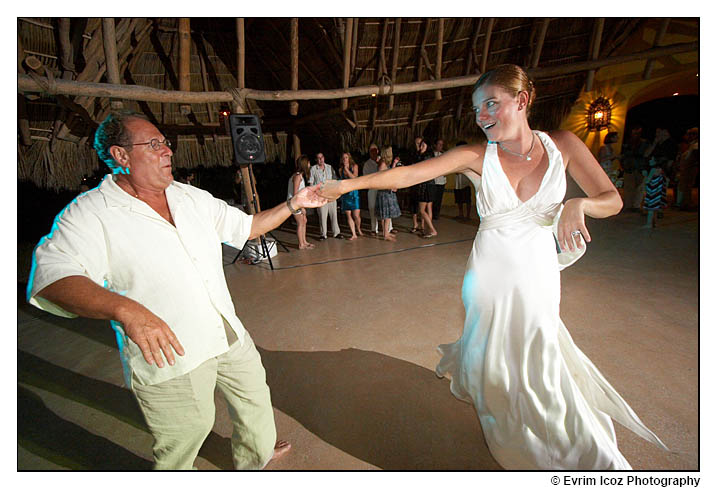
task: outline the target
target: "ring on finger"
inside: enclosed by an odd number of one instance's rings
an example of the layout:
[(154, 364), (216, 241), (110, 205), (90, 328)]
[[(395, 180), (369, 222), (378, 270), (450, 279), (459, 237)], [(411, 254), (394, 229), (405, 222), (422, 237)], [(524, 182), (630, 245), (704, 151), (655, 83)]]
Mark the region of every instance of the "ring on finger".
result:
[(576, 236), (581, 235), (581, 234), (580, 230), (575, 230), (571, 232), (571, 236)]

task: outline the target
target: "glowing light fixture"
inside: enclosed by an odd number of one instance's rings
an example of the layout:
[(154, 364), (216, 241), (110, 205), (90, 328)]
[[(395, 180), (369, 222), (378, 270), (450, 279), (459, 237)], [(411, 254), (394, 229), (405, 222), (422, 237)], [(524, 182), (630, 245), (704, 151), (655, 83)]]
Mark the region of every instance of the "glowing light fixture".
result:
[(587, 113), (587, 126), (590, 131), (599, 131), (610, 126), (611, 120), (611, 101), (602, 96), (594, 100), (589, 106)]
[(672, 96), (675, 96), (680, 95), (678, 94), (680, 93), (676, 92), (672, 94), (674, 95)]

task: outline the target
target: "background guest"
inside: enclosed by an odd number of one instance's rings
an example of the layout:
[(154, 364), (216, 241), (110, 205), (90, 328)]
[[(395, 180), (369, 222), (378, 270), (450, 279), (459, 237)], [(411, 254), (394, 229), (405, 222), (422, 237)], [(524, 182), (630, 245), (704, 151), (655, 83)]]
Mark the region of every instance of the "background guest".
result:
[[(295, 173), (289, 178), (288, 186), (287, 199), (291, 199), (296, 194), (305, 187), (307, 181), (310, 177), (310, 163), (309, 158), (305, 155), (301, 155), (295, 162)], [(297, 227), (297, 236), (299, 245), (299, 249), (311, 249), (315, 246), (309, 243), (306, 238), (306, 230), (307, 220), (306, 211), (303, 207), (300, 214), (293, 214)]]
[[(465, 219), (470, 219), (472, 201), (471, 198), (471, 184), (468, 177), (467, 177), (462, 173), (456, 173), (455, 176), (454, 196), (458, 209), (458, 219), (462, 220)], [(460, 146), (468, 144), (464, 141), (460, 141), (456, 146)]]
[[(358, 235), (362, 236), (359, 200), (359, 190), (344, 194), (339, 200), (341, 208), (346, 215), (349, 227), (351, 231), (351, 237), (347, 240), (355, 240)], [(345, 152), (341, 157), (341, 165), (338, 173), (340, 180), (359, 177), (359, 168), (352, 158), (350, 154)]]
[[(439, 220), (441, 208), (446, 181), (446, 176), (440, 176), (435, 178), (429, 186), (432, 199), (432, 220)], [(440, 156), (443, 152), (444, 142), (442, 139), (438, 139), (433, 146), (433, 156), (436, 157)]]
[[(393, 218), (399, 217), (401, 213), (396, 195), (396, 189), (388, 189), (384, 190), (379, 190), (377, 194), (376, 207), (376, 215), (382, 222), (382, 230), (384, 240), (391, 241), (396, 241), (396, 238), (392, 235), (391, 220)], [(396, 167), (399, 162), (399, 157), (393, 157), (393, 152), (391, 146), (382, 147), (381, 156), (378, 162), (379, 166), (377, 170), (382, 171)]]
[[(320, 236), (319, 240), (326, 240), (327, 236), (327, 217), (330, 217), (332, 224), (333, 237), (339, 239), (344, 238), (340, 231), (337, 214), (337, 205), (336, 201), (332, 201), (318, 208), (318, 212), (320, 232)], [(316, 156), (317, 163), (310, 170), (310, 185), (312, 186), (323, 183), (328, 180), (332, 180), (336, 178), (335, 173), (331, 165), (326, 164), (323, 153), (319, 152)]]
[[(377, 172), (378, 168), (377, 160), (379, 156), (379, 148), (375, 143), (371, 143), (369, 149), (369, 158), (364, 162), (362, 170), (364, 175), (368, 175)], [(378, 222), (375, 213), (375, 207), (377, 191), (376, 189), (368, 189), (367, 194), (368, 208), (370, 216), (370, 231), (372, 235), (376, 235), (378, 232)]]

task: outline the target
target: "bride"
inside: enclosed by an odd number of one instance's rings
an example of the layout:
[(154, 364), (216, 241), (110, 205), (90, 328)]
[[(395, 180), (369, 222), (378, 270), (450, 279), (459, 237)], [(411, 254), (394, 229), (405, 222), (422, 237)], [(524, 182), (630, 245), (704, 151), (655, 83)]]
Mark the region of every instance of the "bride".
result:
[[(501, 65), (483, 74), (473, 87), (472, 100), (477, 124), (486, 135), (489, 142), (458, 147), (432, 160), (348, 180), (327, 182), (321, 189), (322, 196), (331, 199), (356, 189), (403, 188), (447, 174), (462, 172), (474, 183), (481, 224), (468, 261), (462, 288), (462, 298), (466, 313), (463, 334), (457, 342), (438, 347), (442, 357), (436, 369), (438, 375), (451, 377), (451, 393), (475, 406), (488, 447), (497, 462), (507, 469), (599, 470), (632, 468), (617, 448), (612, 418), (657, 446), (668, 449), (645, 425), (574, 343), (559, 316), (560, 269), (576, 260), (591, 240), (584, 217), (603, 218), (617, 214), (622, 206), (620, 195), (587, 147), (570, 131), (554, 131), (548, 134), (530, 129), (527, 118), (536, 92), (524, 70), (515, 65)], [(567, 171), (588, 196), (564, 201)]]

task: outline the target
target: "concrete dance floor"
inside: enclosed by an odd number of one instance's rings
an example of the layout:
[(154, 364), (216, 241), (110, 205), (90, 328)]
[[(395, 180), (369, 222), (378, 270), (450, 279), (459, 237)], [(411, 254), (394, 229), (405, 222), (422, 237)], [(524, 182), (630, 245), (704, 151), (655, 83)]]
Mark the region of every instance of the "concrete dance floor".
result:
[[(399, 232), (395, 244), (368, 236), (352, 241), (330, 239), (319, 243), (315, 217), (310, 219), (309, 238), (315, 249), (298, 251), (292, 219), (273, 235), (288, 246), (273, 258), (274, 272), (267, 265), (231, 264), (237, 250), (225, 247), (225, 273), (238, 313), (261, 352), (271, 388), (279, 437), (293, 442), (292, 452), (268, 466), (268, 470), (499, 470), (488, 451), (473, 407), (452, 397), (448, 381), (436, 377), (437, 345), (454, 341), (461, 335), (463, 316), (460, 291), (464, 268), (479, 221), (455, 221), (456, 208), (446, 207), (436, 225), (440, 236), (427, 241), (409, 233), (410, 219), (404, 216), (394, 221)], [(632, 211), (604, 220), (587, 220), (593, 239), (584, 258), (563, 272), (561, 316), (576, 342), (651, 429), (674, 451), (667, 454), (617, 424), (619, 447), (636, 470), (694, 470), (698, 468), (698, 349), (698, 212), (667, 211), (655, 229), (642, 229), (645, 218)], [(108, 322), (54, 317), (26, 304), (20, 279), (18, 283), (18, 470), (142, 470), (151, 468), (151, 439), (132, 395), (123, 385), (117, 346)], [(195, 464), (200, 469), (231, 469), (230, 424), (222, 398), (218, 396), (216, 423)]]

